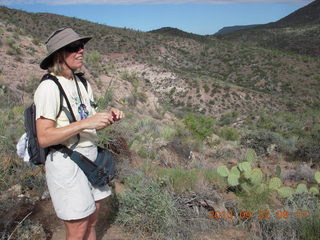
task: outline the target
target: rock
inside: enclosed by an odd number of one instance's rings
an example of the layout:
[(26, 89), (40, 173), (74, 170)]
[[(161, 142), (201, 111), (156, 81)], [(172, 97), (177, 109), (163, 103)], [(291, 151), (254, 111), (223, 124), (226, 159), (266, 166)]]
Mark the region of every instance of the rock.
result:
[(277, 145), (275, 144), (271, 144), (267, 149), (267, 151), (268, 155), (273, 156), (277, 154)]
[(230, 159), (227, 164), (228, 164), (228, 167), (230, 164), (230, 167), (237, 165), (238, 161), (237, 159)]
[(207, 208), (211, 208), (215, 210), (213, 211), (220, 211), (221, 213), (224, 212), (228, 212), (226, 208), (225, 207), (224, 202), (220, 202), (216, 203), (214, 201), (208, 200), (201, 200), (199, 201), (201, 205), (201, 206)]
[(211, 134), (213, 135), (207, 137), (205, 141), (207, 142), (205, 143), (212, 147), (214, 147), (218, 145), (219, 145), (221, 140), (219, 136), (215, 134)]
[(123, 185), (119, 180), (115, 179), (114, 181), (115, 187), (115, 193), (118, 194), (123, 192), (124, 191), (125, 191), (124, 183)]
[(49, 191), (45, 190), (47, 191), (44, 191), (41, 197), (41, 200), (45, 200), (50, 198), (50, 196)]
[(22, 186), (19, 184), (15, 184), (17, 185), (14, 185), (7, 190), (7, 192), (11, 194), (13, 196), (17, 196), (22, 194), (23, 190)]
[(18, 197), (22, 195), (23, 195), (23, 189), (21, 185), (20, 184), (16, 184), (16, 185), (11, 186), (8, 190), (1, 194), (0, 195), (0, 199), (2, 200), (7, 199), (11, 197)]

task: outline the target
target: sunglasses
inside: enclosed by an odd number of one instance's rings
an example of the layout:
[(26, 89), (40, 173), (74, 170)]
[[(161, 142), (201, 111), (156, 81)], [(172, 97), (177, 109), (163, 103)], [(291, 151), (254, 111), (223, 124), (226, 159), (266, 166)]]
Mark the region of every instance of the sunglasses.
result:
[(80, 42), (76, 42), (78, 43), (72, 43), (64, 47), (64, 49), (65, 51), (70, 53), (77, 52), (81, 49), (84, 49), (84, 43)]

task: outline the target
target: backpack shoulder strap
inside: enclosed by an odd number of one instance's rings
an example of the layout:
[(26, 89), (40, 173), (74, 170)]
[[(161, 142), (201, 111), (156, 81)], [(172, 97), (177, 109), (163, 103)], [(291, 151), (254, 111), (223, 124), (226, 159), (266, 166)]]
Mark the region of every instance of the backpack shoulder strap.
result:
[[(75, 76), (81, 81), (85, 88), (88, 93), (88, 83), (85, 77), (84, 78), (84, 73), (83, 73), (79, 72), (81, 73), (76, 73)], [(91, 100), (90, 99), (90, 103), (91, 107), (96, 108), (99, 106), (94, 102)]]
[[(63, 109), (65, 112), (70, 122), (76, 122), (76, 118), (74, 114), (70, 103), (62, 86), (57, 78), (57, 77), (54, 76), (48, 73), (43, 76), (40, 82), (44, 81), (45, 80), (50, 80), (54, 81), (57, 86), (58, 86), (60, 94), (60, 109), (58, 115), (58, 117)], [(79, 133), (75, 136), (77, 136), (77, 142), (72, 145), (71, 149), (74, 149), (79, 142), (80, 140), (80, 135)], [(68, 109), (66, 109), (63, 106), (62, 98), (64, 98), (68, 107)], [(65, 111), (66, 110), (68, 111)]]
[(75, 74), (82, 83), (84, 86), (87, 92), (88, 92), (88, 84), (86, 79), (85, 78), (83, 73), (77, 73)]
[(58, 86), (60, 94), (60, 109), (58, 115), (59, 116), (62, 110), (63, 106), (62, 102), (62, 98), (64, 98), (66, 101), (68, 108), (69, 111), (71, 115), (71, 122), (75, 122), (76, 120), (76, 119), (72, 110), (71, 104), (70, 103), (63, 88), (60, 83), (58, 79), (54, 76), (50, 74), (45, 74), (42, 78), (40, 82), (44, 81), (45, 80), (52, 80)]

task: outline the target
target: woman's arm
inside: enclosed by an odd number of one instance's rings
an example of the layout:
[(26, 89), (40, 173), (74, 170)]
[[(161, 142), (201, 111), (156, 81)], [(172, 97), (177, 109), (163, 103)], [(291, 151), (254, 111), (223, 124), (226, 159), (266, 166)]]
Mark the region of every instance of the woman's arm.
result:
[(59, 128), (55, 128), (55, 121), (45, 118), (41, 117), (36, 120), (36, 124), (38, 140), (41, 147), (45, 148), (50, 146), (59, 144), (63, 142), (69, 138), (79, 133), (85, 129), (95, 129), (97, 130), (102, 129), (114, 123), (114, 121), (111, 113), (102, 112), (104, 113), (98, 113), (86, 119), (71, 123), (67, 126)]

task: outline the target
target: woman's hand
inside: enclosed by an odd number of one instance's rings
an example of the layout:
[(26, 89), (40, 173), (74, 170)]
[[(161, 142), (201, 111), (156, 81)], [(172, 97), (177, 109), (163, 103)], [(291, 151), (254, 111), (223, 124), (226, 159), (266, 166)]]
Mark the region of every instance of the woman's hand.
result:
[(118, 121), (122, 119), (124, 117), (124, 113), (121, 111), (115, 108), (111, 108), (110, 111), (111, 115), (112, 113), (113, 119), (114, 121)]
[(124, 116), (124, 113), (121, 111), (115, 108), (111, 108), (110, 111), (97, 113), (94, 115), (84, 120), (82, 120), (83, 128), (86, 129), (94, 129), (99, 130), (104, 128), (112, 124), (116, 121), (117, 121), (121, 120)]
[(114, 121), (111, 112), (110, 113), (106, 112), (99, 112), (101, 113), (96, 113), (96, 114), (81, 121), (84, 129), (94, 129), (99, 130), (104, 128), (114, 123)]

